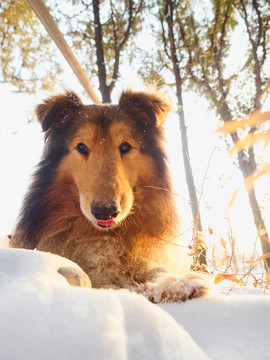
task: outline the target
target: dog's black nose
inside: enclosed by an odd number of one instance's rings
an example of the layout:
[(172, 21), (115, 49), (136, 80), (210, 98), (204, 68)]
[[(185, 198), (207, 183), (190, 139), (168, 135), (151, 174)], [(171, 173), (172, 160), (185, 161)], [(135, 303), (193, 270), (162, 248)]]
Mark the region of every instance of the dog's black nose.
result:
[(115, 202), (105, 204), (101, 202), (92, 202), (91, 205), (91, 212), (97, 220), (104, 220), (109, 219), (116, 218), (118, 214), (120, 211), (120, 206)]

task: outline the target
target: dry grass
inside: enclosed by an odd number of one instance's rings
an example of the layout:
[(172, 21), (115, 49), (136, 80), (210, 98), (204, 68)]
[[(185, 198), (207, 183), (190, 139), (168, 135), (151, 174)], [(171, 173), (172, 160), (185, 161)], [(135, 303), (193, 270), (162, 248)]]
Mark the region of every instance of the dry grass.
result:
[[(263, 293), (270, 289), (270, 273), (265, 268), (264, 260), (269, 254), (260, 255), (257, 249), (258, 236), (254, 243), (254, 247), (252, 255), (250, 257), (245, 254), (239, 252), (237, 248), (235, 239), (230, 239), (227, 241), (222, 238), (213, 242), (213, 245), (208, 250), (208, 262), (207, 271), (215, 277), (215, 285), (225, 280), (229, 280), (232, 284), (228, 291), (228, 293), (242, 286), (251, 286), (262, 289)], [(215, 236), (212, 228), (210, 231), (210, 236)]]

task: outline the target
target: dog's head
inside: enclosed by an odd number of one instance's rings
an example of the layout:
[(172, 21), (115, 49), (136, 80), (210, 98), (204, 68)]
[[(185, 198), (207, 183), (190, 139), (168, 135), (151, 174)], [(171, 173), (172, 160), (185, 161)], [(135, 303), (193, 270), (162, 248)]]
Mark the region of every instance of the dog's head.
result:
[[(162, 124), (170, 109), (170, 103), (158, 93), (137, 92), (127, 91), (121, 95), (118, 105), (83, 105), (79, 98), (73, 93), (52, 97), (36, 108), (37, 116), (45, 133), (46, 141), (43, 162), (54, 175), (51, 181), (60, 183), (68, 180), (74, 184), (81, 210), (85, 217), (98, 229), (109, 229), (114, 228), (122, 221), (130, 215), (136, 206), (139, 207), (140, 200), (136, 198), (136, 189), (145, 186), (164, 186), (162, 180), (167, 176), (166, 157), (162, 146), (163, 134)], [(62, 194), (62, 200), (72, 194)]]

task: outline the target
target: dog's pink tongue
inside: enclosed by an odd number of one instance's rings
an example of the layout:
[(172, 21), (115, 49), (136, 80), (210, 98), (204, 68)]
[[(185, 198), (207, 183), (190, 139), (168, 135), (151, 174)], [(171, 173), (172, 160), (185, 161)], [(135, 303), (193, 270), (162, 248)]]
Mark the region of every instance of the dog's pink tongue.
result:
[(109, 219), (105, 220), (99, 220), (97, 221), (97, 225), (105, 227), (108, 227), (113, 225), (116, 224), (114, 220), (112, 219)]

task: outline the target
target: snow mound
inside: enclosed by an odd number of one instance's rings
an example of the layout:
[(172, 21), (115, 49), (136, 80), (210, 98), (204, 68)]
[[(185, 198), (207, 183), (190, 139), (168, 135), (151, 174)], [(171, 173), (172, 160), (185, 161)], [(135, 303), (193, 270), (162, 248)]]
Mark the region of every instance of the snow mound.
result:
[(98, 359), (165, 360), (205, 360), (209, 358), (184, 329), (167, 313), (159, 307), (152, 304), (143, 297), (125, 290), (98, 290), (70, 286), (64, 277), (57, 272), (60, 267), (71, 267), (79, 269), (77, 265), (68, 260), (52, 254), (37, 251), (10, 249), (0, 249), (0, 337), (1, 341), (0, 352), (0, 359), (11, 360), (15, 359), (40, 360)]
[(162, 304), (161, 307), (173, 316), (175, 320), (179, 322), (195, 341), (205, 352), (212, 360), (270, 360), (269, 328), (270, 314), (270, 295), (263, 295), (262, 289), (248, 288), (243, 287), (228, 296), (217, 296), (210, 298), (203, 298), (186, 302), (183, 307), (178, 304)]

